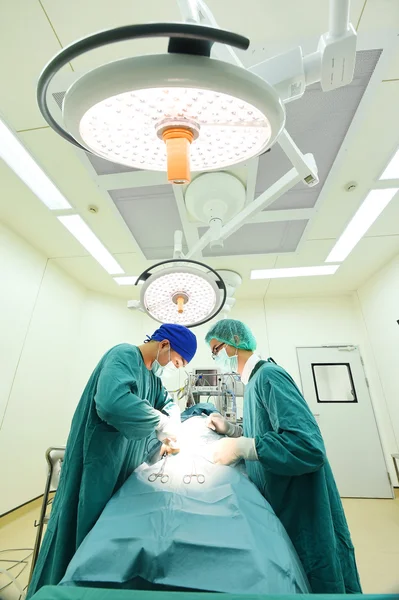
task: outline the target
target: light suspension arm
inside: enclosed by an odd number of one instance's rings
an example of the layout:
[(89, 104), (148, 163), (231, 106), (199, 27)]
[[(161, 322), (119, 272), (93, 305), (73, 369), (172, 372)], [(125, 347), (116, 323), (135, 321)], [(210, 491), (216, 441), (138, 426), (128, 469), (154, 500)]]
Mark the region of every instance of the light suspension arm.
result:
[(180, 230), (176, 230), (174, 234), (174, 251), (173, 258), (175, 259), (182, 258), (183, 256), (183, 247), (182, 243), (183, 239), (183, 232)]
[(329, 9), (329, 31), (320, 37), (317, 51), (303, 57), (301, 46), (253, 66), (249, 70), (274, 86), (283, 101), (288, 102), (300, 98), (308, 85), (320, 82), (323, 91), (330, 91), (351, 83), (353, 76), (356, 58), (356, 49), (357, 33), (349, 22), (350, 0), (330, 0)]
[(329, 30), (328, 35), (332, 38), (338, 38), (344, 36), (347, 32), (349, 28), (349, 18), (350, 0), (330, 0), (329, 7)]
[(317, 166), (314, 158), (312, 154), (303, 155), (299, 148), (296, 145), (286, 129), (284, 129), (277, 140), (280, 146), (295, 168), (305, 184), (311, 187), (319, 183)]
[(198, 0), (177, 0), (178, 6), (183, 19), (186, 22), (191, 22), (199, 24), (203, 23), (202, 22), (202, 16), (200, 12)]
[[(219, 26), (211, 11), (204, 0), (177, 0), (178, 5), (183, 19), (187, 22), (195, 22), (202, 25), (207, 25), (219, 29)], [(242, 63), (231, 46), (225, 45), (227, 46), (218, 46), (213, 52), (216, 57), (221, 60), (232, 63), (240, 67), (244, 67)]]
[[(276, 182), (267, 190), (242, 210), (222, 227), (220, 231), (220, 242), (222, 242), (239, 229), (256, 214), (264, 209), (275, 201), (279, 197), (288, 191), (301, 181), (302, 177), (294, 167)], [(191, 258), (195, 256), (205, 248), (211, 239), (211, 229), (209, 228), (205, 234), (200, 239), (191, 249), (186, 256), (186, 258)], [(308, 161), (310, 155), (304, 156)]]

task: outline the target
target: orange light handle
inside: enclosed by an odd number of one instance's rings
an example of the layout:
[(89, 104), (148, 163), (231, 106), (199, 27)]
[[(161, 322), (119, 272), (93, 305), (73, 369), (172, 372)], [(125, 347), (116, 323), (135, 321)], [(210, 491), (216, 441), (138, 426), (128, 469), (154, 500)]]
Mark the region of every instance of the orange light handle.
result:
[(190, 145), (193, 141), (194, 135), (192, 131), (184, 128), (177, 127), (165, 130), (161, 136), (166, 145), (167, 161), (167, 170), (168, 180), (170, 183), (183, 184), (189, 183), (191, 179), (190, 168)]
[(184, 298), (180, 296), (177, 299), (177, 301), (178, 313), (181, 314), (184, 312)]

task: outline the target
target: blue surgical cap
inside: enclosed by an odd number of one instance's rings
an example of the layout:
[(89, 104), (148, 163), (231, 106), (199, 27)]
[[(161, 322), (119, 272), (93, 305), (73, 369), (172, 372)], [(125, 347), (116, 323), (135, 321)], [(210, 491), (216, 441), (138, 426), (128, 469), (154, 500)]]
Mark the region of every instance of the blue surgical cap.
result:
[(149, 339), (153, 341), (162, 341), (166, 339), (170, 342), (171, 349), (178, 353), (182, 358), (188, 362), (190, 362), (196, 353), (197, 347), (197, 339), (193, 332), (189, 329), (181, 325), (175, 324), (162, 324)]

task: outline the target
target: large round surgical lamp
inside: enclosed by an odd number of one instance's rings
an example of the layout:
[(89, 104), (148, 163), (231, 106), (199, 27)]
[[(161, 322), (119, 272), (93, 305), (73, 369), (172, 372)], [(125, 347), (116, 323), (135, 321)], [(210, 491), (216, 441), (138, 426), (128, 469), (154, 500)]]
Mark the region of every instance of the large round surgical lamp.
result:
[[(250, 41), (241, 35), (207, 26), (183, 23), (153, 23), (123, 26), (91, 35), (64, 48), (50, 61), (41, 74), (38, 85), (38, 103), (43, 116), (51, 127), (64, 138), (79, 148), (115, 163), (142, 170), (167, 171), (169, 182), (180, 184), (190, 182), (190, 171), (205, 171), (221, 169), (244, 161), (260, 154), (273, 144), (285, 125), (285, 109), (275, 89), (260, 77), (236, 65), (210, 58), (211, 46), (216, 42), (240, 49), (247, 49)], [(51, 114), (47, 102), (47, 93), (50, 82), (62, 67), (84, 53), (109, 44), (146, 37), (169, 37), (167, 54), (131, 57), (105, 64), (83, 75), (67, 90), (62, 107), (63, 125), (59, 124)]]
[(196, 261), (184, 259), (174, 259), (155, 264), (142, 273), (138, 278), (136, 284), (142, 284), (140, 298), (140, 308), (156, 321), (163, 323), (174, 323), (192, 327), (206, 323), (215, 317), (222, 309), (226, 301), (227, 296), (225, 283), (219, 274), (209, 266)]

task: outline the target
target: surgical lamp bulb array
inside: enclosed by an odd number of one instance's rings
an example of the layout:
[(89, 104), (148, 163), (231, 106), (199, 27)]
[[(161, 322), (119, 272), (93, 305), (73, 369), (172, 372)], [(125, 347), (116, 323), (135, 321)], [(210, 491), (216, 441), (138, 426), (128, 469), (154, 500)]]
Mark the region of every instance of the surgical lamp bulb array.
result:
[(117, 95), (99, 102), (87, 110), (80, 120), (79, 133), (86, 146), (94, 153), (107, 159), (133, 168), (169, 172), (169, 179), (174, 182), (185, 183), (189, 182), (189, 169), (196, 171), (205, 171), (224, 168), (257, 155), (266, 147), (271, 135), (271, 126), (266, 116), (253, 105), (237, 97), (204, 89), (166, 87), (140, 90)]

